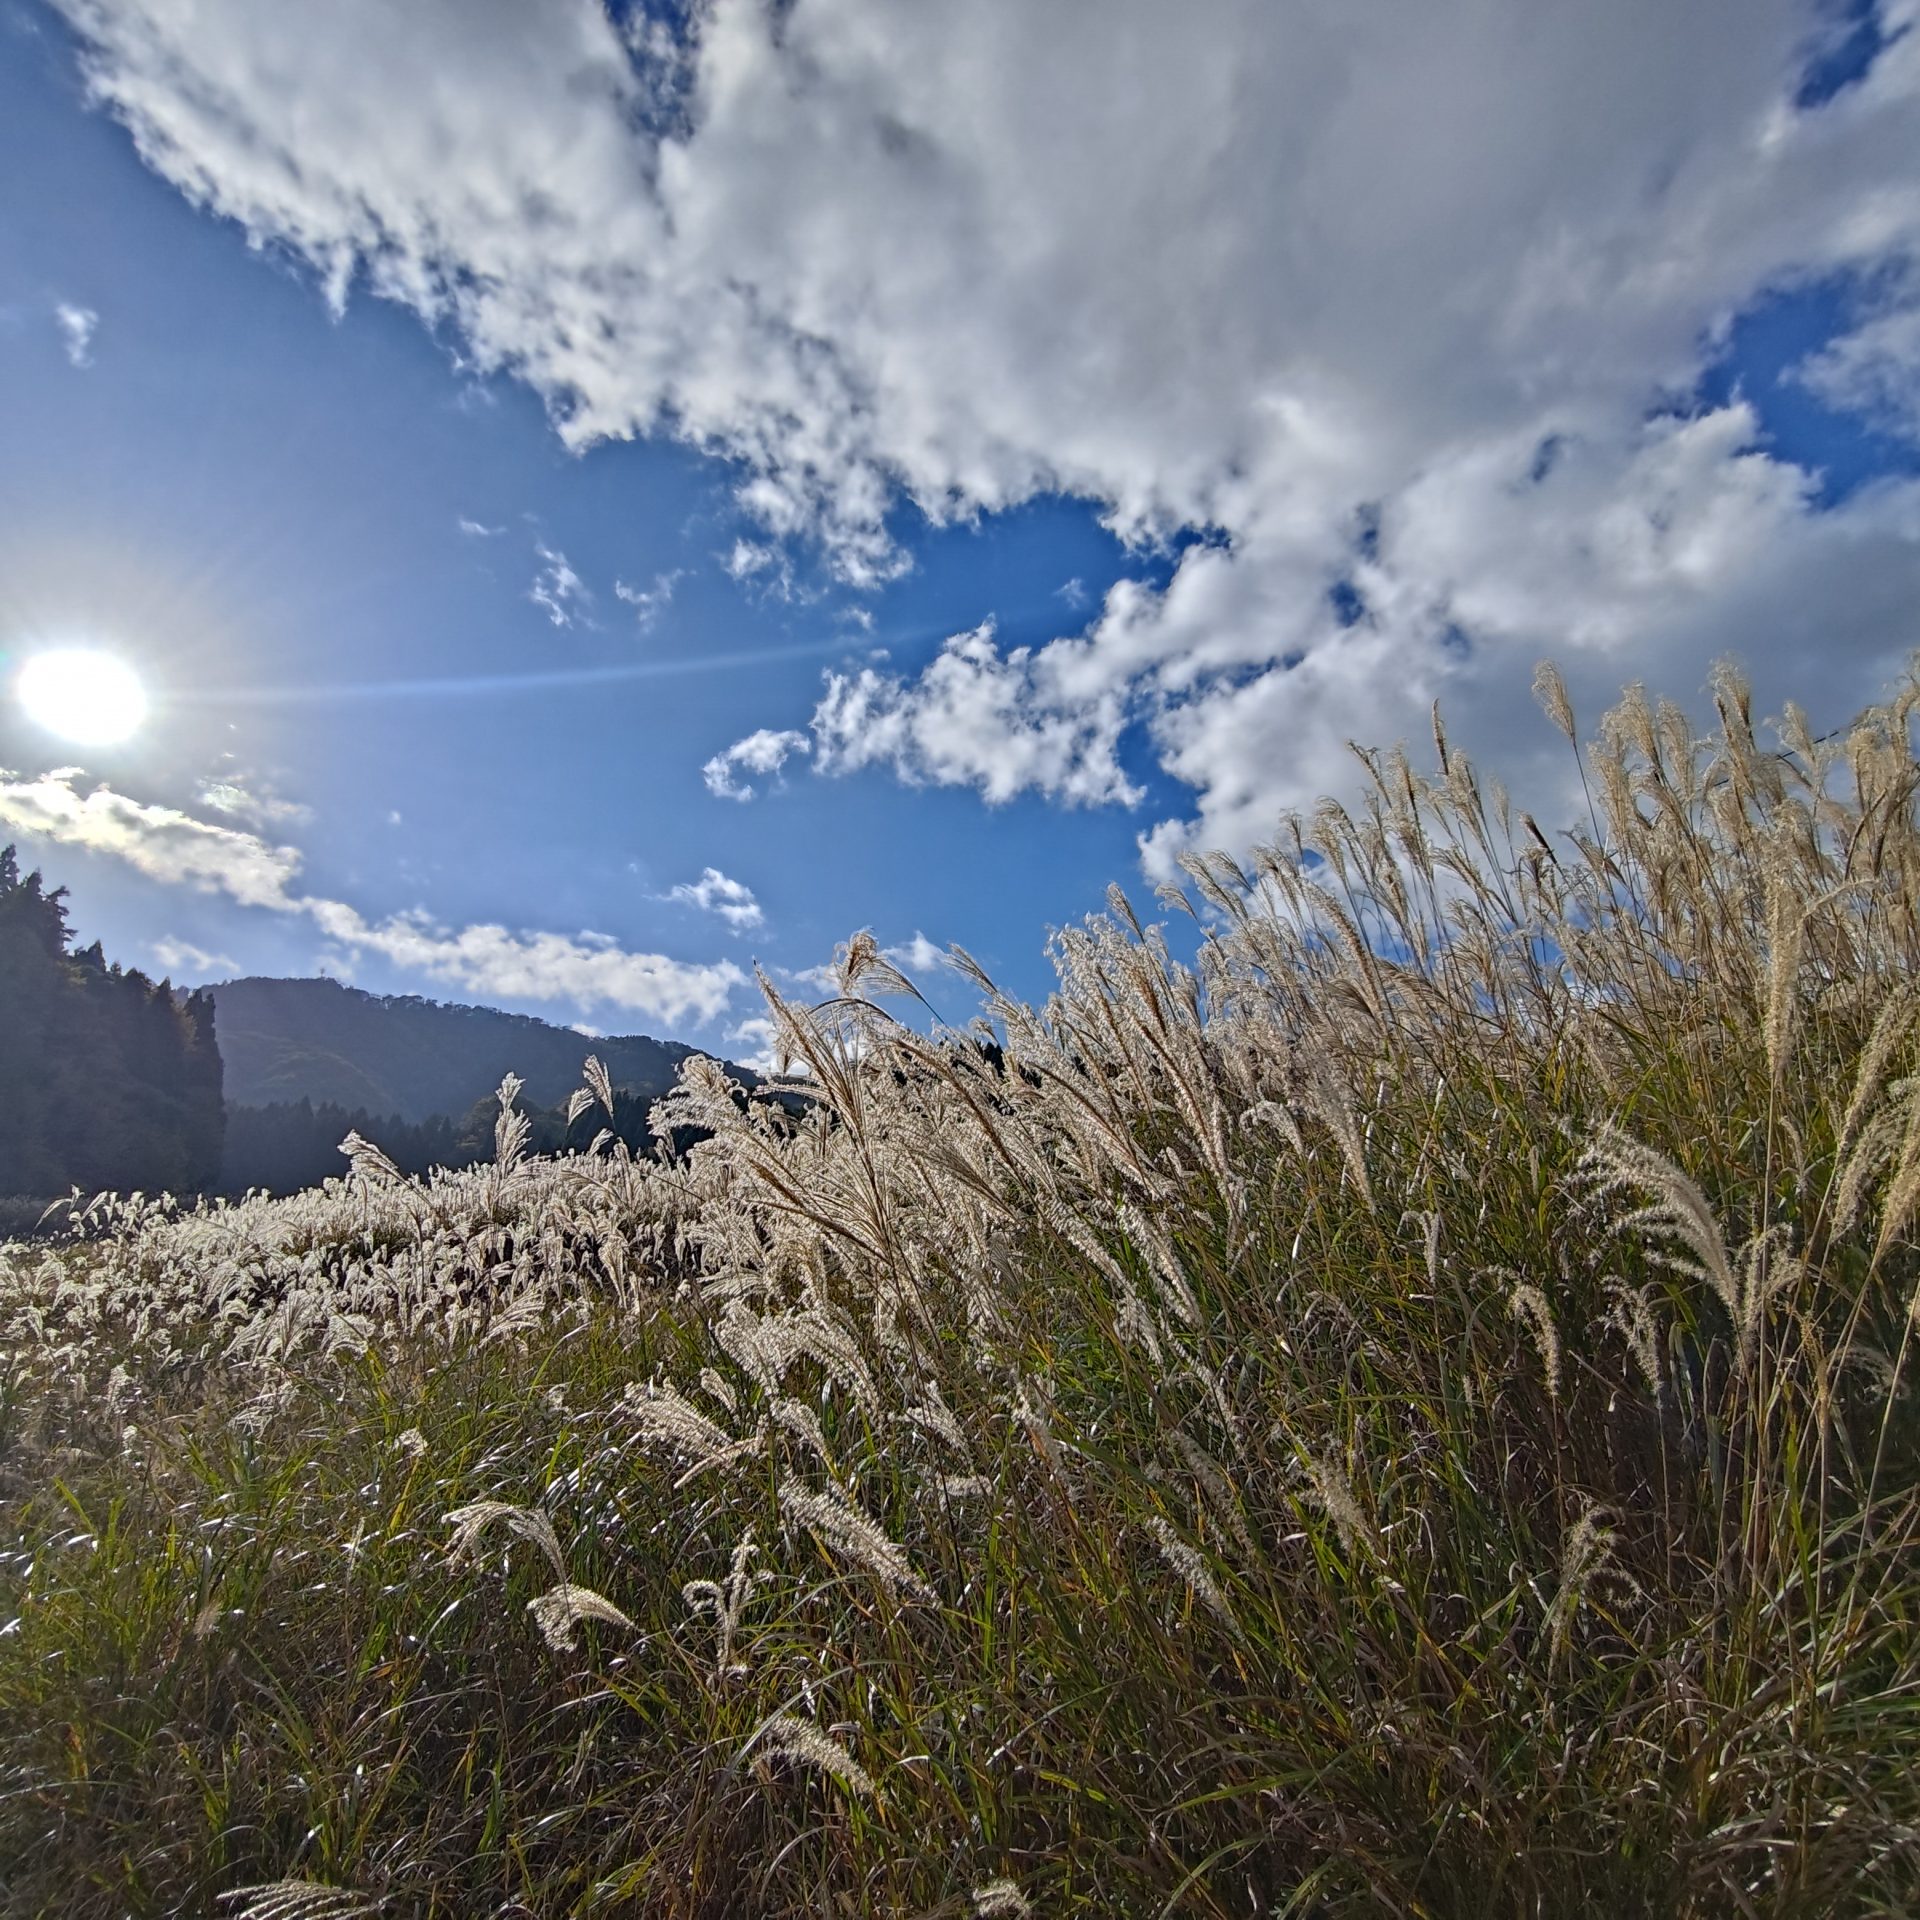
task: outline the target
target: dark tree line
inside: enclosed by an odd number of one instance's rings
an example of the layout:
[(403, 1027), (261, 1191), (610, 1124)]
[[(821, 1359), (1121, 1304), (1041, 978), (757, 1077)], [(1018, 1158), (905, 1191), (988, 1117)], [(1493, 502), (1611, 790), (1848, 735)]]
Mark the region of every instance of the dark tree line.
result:
[[(436, 1115), (418, 1123), (303, 1097), (299, 1101), (231, 1107), (219, 1191), (233, 1195), (260, 1188), (277, 1195), (294, 1192), (347, 1172), (339, 1143), (352, 1132), (378, 1146), (402, 1173), (424, 1175), (434, 1167), (461, 1168), (492, 1158), (498, 1106), (492, 1098), (478, 1101), (460, 1118)], [(586, 1150), (608, 1123), (597, 1107), (568, 1125), (564, 1108), (523, 1107), (531, 1123), (528, 1152), (542, 1154)], [(613, 1131), (637, 1154), (651, 1154), (659, 1149), (647, 1116), (656, 1096), (616, 1091)]]
[(0, 849), (0, 1193), (54, 1197), (74, 1188), (200, 1193), (215, 1184), (223, 1154), (222, 1064), (215, 1037), (213, 1000), (203, 992), (177, 996), (169, 984), (107, 962), (98, 942), (74, 952), (62, 888), (47, 890), (38, 872), (21, 877), (14, 848)]

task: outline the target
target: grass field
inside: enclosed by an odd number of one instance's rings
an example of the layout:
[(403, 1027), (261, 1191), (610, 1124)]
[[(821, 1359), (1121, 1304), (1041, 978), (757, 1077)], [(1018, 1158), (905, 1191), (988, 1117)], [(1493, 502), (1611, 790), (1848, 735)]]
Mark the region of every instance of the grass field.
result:
[(495, 1165), (409, 1183), (365, 1150), (324, 1190), (197, 1211), (138, 1197), (82, 1208), (75, 1243), (0, 1254), (0, 1896), (11, 1914), (518, 1915), (1902, 1914), (1920, 1909), (1920, 1424), (1914, 1388), (1920, 1192), (1920, 680), (1838, 737), (1760, 739), (1731, 677), (1711, 739), (1637, 694), (1583, 735), (1550, 672), (1540, 690), (1579, 758), (1591, 812), (1566, 836), (1517, 815), (1439, 738), (1437, 772), (1374, 756), (1366, 805), (1291, 823), (1251, 869), (1197, 862), (1185, 902), (1204, 938), (1189, 970), (1117, 895), (1109, 918), (1058, 936), (1059, 995), (1041, 1010), (990, 1000), (1005, 1052), (895, 1024), (879, 1001), (906, 986), (864, 938), (849, 943), (838, 1000), (775, 1009), (815, 1097), (800, 1121), (691, 1063), (674, 1117), (712, 1135), (680, 1163), (528, 1159), (507, 1089)]

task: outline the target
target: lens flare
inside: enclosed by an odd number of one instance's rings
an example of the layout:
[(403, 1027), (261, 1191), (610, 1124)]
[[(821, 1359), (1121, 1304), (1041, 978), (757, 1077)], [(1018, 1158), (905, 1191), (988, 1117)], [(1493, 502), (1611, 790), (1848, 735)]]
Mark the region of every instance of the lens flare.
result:
[(40, 653), (26, 661), (17, 679), (17, 697), (29, 717), (44, 729), (76, 744), (95, 746), (116, 744), (129, 738), (143, 722), (149, 709), (145, 692), (135, 672), (116, 656), (90, 648), (63, 648)]

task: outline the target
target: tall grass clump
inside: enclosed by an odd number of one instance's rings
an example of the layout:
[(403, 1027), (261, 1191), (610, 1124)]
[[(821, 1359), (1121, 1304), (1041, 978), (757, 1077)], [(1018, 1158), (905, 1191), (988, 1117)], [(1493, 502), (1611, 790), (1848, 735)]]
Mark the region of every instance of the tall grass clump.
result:
[(1900, 1914), (1920, 1889), (1920, 1430), (1914, 1390), (1920, 1187), (1920, 681), (1824, 739), (1791, 710), (1763, 745), (1737, 679), (1719, 678), (1712, 736), (1636, 691), (1584, 738), (1552, 673), (1540, 689), (1587, 787), (1584, 820), (1563, 835), (1514, 810), (1436, 727), (1437, 768), (1367, 753), (1363, 799), (1292, 820), (1247, 864), (1200, 858), (1168, 905), (1198, 921), (1191, 966), (1127, 903), (1055, 940), (1059, 992), (1041, 1009), (1011, 1003), (964, 953), (993, 1034), (916, 1033), (880, 1005), (908, 985), (858, 936), (823, 1006), (768, 995), (800, 1092), (744, 1106), (712, 1065), (690, 1061), (668, 1117), (708, 1137), (680, 1160), (528, 1159), (509, 1084), (493, 1166), (412, 1182), (355, 1141), (345, 1177), (297, 1198), (190, 1209), (138, 1198), (76, 1206), (73, 1244), (5, 1255), (0, 1403), (0, 1877), (19, 1912), (522, 1915)]

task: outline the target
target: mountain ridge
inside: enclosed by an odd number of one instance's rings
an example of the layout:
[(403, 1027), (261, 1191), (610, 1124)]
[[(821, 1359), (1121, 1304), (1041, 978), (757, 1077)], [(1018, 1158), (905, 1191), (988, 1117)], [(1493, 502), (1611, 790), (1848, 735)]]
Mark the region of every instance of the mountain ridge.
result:
[(205, 988), (213, 999), (229, 1106), (259, 1106), (308, 1098), (419, 1122), (438, 1114), (459, 1115), (493, 1090), (508, 1071), (521, 1076), (530, 1105), (557, 1106), (581, 1083), (581, 1067), (590, 1054), (603, 1060), (616, 1087), (653, 1097), (673, 1087), (682, 1060), (709, 1050), (645, 1035), (588, 1036), (528, 1015), (410, 995), (379, 996), (331, 979), (246, 976)]

